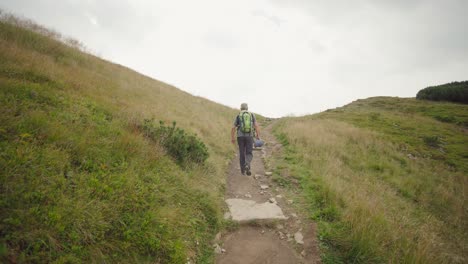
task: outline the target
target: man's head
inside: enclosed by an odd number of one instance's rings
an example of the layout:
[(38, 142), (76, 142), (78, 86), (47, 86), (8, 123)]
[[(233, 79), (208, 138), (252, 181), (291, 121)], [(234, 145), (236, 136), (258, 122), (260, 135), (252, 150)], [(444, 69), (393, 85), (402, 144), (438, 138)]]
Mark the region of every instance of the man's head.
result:
[(248, 106), (247, 103), (242, 103), (241, 106), (241, 110), (248, 110)]

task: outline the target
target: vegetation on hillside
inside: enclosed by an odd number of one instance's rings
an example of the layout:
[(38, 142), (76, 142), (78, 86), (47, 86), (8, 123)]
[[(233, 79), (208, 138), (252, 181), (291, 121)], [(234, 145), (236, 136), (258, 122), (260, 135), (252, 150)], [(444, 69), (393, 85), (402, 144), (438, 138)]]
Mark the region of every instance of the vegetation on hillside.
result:
[(456, 102), (461, 103), (468, 104), (468, 81), (463, 81), (461, 82), (454, 82), (436, 86), (431, 86), (423, 89), (418, 92), (416, 98), (419, 99), (429, 100), (436, 101), (443, 101)]
[[(468, 176), (468, 137), (466, 127), (468, 120), (468, 105), (422, 101), (411, 99), (387, 98), (381, 97), (357, 101), (347, 106), (310, 116), (279, 120), (274, 131), (285, 147), (284, 158), (275, 171), (276, 178), (283, 183), (292, 180), (278, 175), (291, 175), (292, 179), (299, 182), (302, 190), (301, 195), (311, 217), (318, 222), (320, 243), (324, 254), (322, 259), (326, 263), (461, 263), (467, 262), (466, 249), (468, 233), (466, 206)], [(446, 119), (440, 116), (451, 117)]]
[(157, 142), (166, 149), (167, 153), (175, 159), (181, 166), (188, 166), (194, 164), (203, 164), (209, 156), (209, 154), (205, 144), (201, 141), (200, 141), (196, 135), (189, 134), (183, 129), (176, 127), (176, 121), (173, 122), (172, 126), (166, 126), (161, 120), (157, 126), (153, 120), (145, 119), (142, 128), (144, 131), (146, 136)]
[[(171, 86), (85, 53), (62, 42), (33, 24), (5, 16), (0, 23), (0, 140), (0, 258), (2, 262), (56, 262), (81, 263), (85, 262), (186, 263), (188, 258), (202, 263), (209, 262), (212, 254), (211, 241), (219, 228), (223, 193), (224, 171), (233, 151), (228, 134), (236, 111), (199, 97), (194, 97)], [(164, 135), (175, 144), (173, 150), (163, 141), (156, 140), (154, 132), (144, 128), (146, 120), (177, 121), (176, 136)], [(186, 169), (185, 162), (190, 162), (190, 170)]]

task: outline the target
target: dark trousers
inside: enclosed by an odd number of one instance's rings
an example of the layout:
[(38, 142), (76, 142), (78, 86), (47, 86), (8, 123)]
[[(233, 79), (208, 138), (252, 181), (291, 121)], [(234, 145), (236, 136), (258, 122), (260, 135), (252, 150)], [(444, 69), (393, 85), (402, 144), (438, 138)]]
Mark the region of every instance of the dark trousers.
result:
[(245, 167), (248, 166), (250, 167), (250, 164), (252, 160), (253, 156), (252, 152), (253, 146), (253, 137), (237, 137), (237, 140), (239, 148), (240, 167), (242, 173), (245, 172)]

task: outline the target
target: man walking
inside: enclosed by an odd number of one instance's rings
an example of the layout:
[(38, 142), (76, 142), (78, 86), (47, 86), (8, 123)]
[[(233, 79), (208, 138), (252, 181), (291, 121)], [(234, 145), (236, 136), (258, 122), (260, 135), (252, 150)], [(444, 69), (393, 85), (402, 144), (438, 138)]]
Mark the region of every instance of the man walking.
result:
[(256, 132), (256, 138), (259, 139), (259, 129), (256, 121), (255, 114), (248, 112), (248, 105), (245, 103), (241, 103), (241, 110), (239, 114), (235, 119), (233, 128), (231, 130), (231, 140), (234, 145), (235, 143), (235, 134), (237, 129), (237, 141), (239, 149), (239, 153), (240, 165), (242, 175), (246, 174), (250, 176), (251, 172), (250, 164), (252, 160), (253, 156), (252, 152), (253, 144), (253, 137)]

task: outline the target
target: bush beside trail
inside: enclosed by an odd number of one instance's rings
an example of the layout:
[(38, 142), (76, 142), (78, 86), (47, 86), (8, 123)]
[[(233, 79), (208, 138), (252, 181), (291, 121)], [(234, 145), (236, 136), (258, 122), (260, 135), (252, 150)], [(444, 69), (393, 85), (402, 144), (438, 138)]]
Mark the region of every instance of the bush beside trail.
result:
[(146, 136), (162, 145), (168, 153), (170, 155), (177, 161), (179, 165), (186, 166), (193, 164), (203, 164), (209, 156), (208, 150), (205, 144), (195, 135), (187, 133), (183, 128), (176, 127), (176, 122), (174, 121), (171, 126), (166, 126), (162, 120), (157, 126), (153, 120), (149, 119), (145, 119), (142, 128)]
[(416, 98), (419, 99), (437, 101), (446, 101), (460, 103), (468, 104), (468, 81), (463, 81), (461, 82), (454, 82), (436, 86), (431, 86), (423, 89), (418, 92)]

